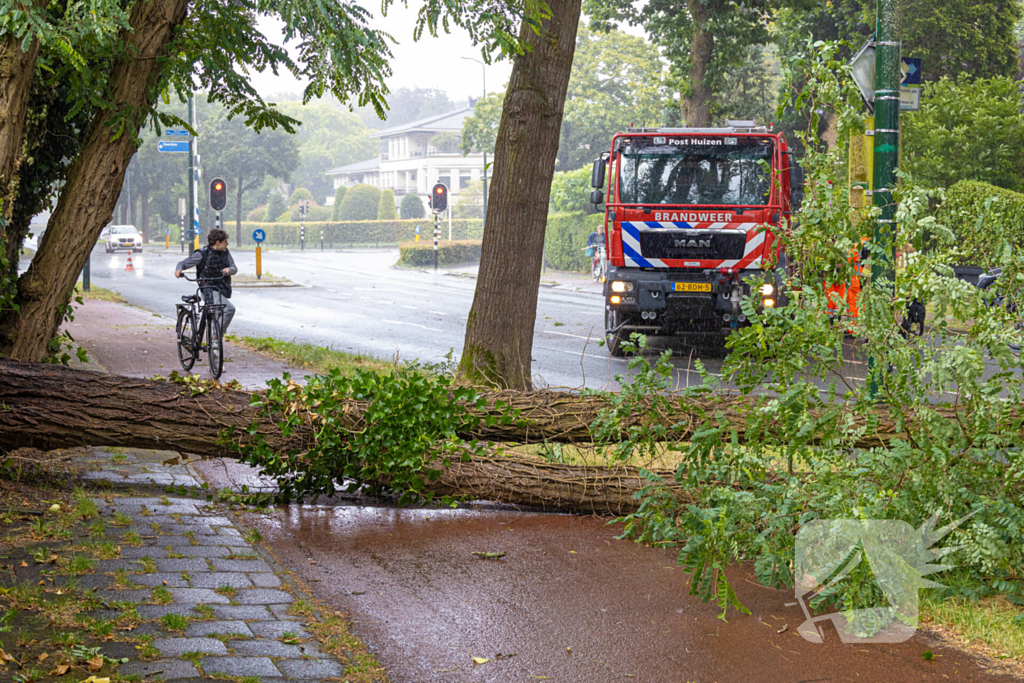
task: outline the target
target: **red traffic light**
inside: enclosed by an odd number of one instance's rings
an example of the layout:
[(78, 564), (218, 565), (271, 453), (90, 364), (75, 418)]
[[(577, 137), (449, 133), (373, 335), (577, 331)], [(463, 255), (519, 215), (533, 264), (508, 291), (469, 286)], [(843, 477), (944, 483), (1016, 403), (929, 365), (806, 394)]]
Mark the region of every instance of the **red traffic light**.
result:
[(433, 189), (433, 194), (431, 198), (431, 207), (433, 211), (439, 213), (445, 211), (448, 205), (448, 189), (446, 185), (442, 183), (437, 183)]
[(226, 183), (221, 179), (215, 179), (211, 182), (209, 195), (211, 208), (217, 211), (223, 210), (226, 205)]

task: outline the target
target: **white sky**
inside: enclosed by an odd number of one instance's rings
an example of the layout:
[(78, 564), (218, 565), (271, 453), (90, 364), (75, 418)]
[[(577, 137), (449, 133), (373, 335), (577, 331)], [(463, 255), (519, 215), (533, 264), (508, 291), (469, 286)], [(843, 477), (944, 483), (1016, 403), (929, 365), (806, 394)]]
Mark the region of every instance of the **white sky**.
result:
[[(380, 5), (364, 0), (361, 4), (369, 9), (374, 17), (371, 25), (390, 34), (397, 41), (392, 47), (393, 57), (391, 65), (393, 74), (388, 81), (389, 88), (393, 91), (403, 87), (438, 88), (446, 91), (452, 101), (481, 96), (483, 89), (481, 64), (460, 59), (466, 57), (481, 59), (479, 49), (474, 47), (466, 32), (454, 26), (450, 35), (441, 34), (436, 39), (426, 35), (417, 43), (412, 38), (418, 4), (413, 0), (408, 8), (396, 3), (389, 8), (387, 17), (381, 17)], [(274, 75), (269, 71), (263, 74), (253, 74), (251, 81), (262, 97), (282, 93), (301, 94), (305, 84), (288, 74)], [(503, 90), (511, 73), (511, 63), (507, 61), (496, 61), (486, 67), (486, 82), (488, 93)], [(261, 17), (257, 22), (258, 28), (273, 42), (280, 44), (282, 23), (275, 18)]]

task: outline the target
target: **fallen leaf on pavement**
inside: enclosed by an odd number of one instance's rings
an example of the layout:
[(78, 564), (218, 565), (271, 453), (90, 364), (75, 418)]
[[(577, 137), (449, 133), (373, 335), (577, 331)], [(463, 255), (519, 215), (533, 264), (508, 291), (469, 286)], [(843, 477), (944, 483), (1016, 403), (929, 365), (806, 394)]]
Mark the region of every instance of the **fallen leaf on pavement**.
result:
[(485, 559), (499, 559), (507, 554), (506, 552), (488, 552), (477, 551), (470, 553), (478, 558)]
[(86, 665), (87, 663), (88, 670), (93, 672), (101, 670), (104, 664), (103, 656), (99, 655), (95, 655), (92, 659), (87, 660)]
[(94, 676), (89, 677), (80, 683), (110, 683), (110, 679), (107, 677), (102, 678), (98, 678)]
[(61, 676), (66, 674), (71, 669), (70, 665), (66, 664), (60, 664), (53, 670), (48, 674), (51, 676)]
[(41, 662), (48, 658), (49, 657), (48, 653), (43, 653), (38, 656), (38, 661)]
[(0, 663), (6, 665), (7, 662), (16, 662), (16, 660), (2, 649), (0, 649)]
[(475, 665), (487, 663), (487, 662), (491, 660), (485, 658), (477, 657), (472, 657), (473, 661)]
[(29, 566), (27, 562), (24, 560), (23, 559), (19, 567), (27, 567)]

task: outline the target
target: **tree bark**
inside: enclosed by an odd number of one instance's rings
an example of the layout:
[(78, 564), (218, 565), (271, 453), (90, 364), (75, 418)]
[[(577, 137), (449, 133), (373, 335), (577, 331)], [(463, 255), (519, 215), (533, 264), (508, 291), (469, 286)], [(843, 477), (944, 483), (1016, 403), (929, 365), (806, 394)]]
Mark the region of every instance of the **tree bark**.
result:
[(680, 104), (682, 121), (692, 127), (709, 127), (711, 123), (711, 103), (713, 94), (708, 77), (708, 71), (713, 55), (715, 38), (708, 25), (709, 19), (709, 11), (702, 0), (688, 0), (687, 5), (693, 24), (693, 36), (690, 49), (691, 63), (689, 71), (689, 91), (681, 97)]
[[(253, 422), (271, 447), (281, 451), (301, 446), (313, 433), (302, 425), (288, 438), (282, 437), (280, 428), (249, 405), (249, 393), (217, 389), (193, 396), (177, 384), (70, 369), (59, 365), (40, 365), (0, 359), (0, 448), (32, 447), (46, 450), (79, 446), (113, 446), (161, 449), (218, 457), (239, 457), (219, 440), (221, 430), (232, 428), (243, 440)], [(440, 495), (452, 495), (562, 511), (620, 515), (637, 509), (633, 495), (647, 484), (636, 468), (562, 465), (525, 457), (493, 456), (455, 463), (448, 468), (432, 463), (441, 473), (439, 478), (427, 483), (427, 491)], [(670, 488), (679, 491), (669, 470), (663, 473)], [(352, 426), (358, 428), (358, 409)]]
[[(22, 50), (22, 40), (10, 33), (0, 37), (0, 213), (5, 218), (11, 217), (18, 186), (18, 171), (22, 156), (23, 133), (31, 87), (40, 46), (38, 40), (34, 38), (26, 50)], [(0, 224), (0, 242), (3, 241), (3, 226)]]
[[(4, 312), (0, 318), (0, 356), (38, 362), (46, 357), (48, 342), (56, 333), (62, 318), (62, 309), (104, 225), (110, 221), (129, 161), (138, 149), (135, 138), (162, 79), (161, 71), (166, 48), (186, 14), (187, 0), (143, 0), (134, 4), (130, 19), (131, 30), (122, 33), (121, 38), (126, 44), (128, 56), (115, 65), (111, 75), (110, 106), (96, 117), (78, 157), (70, 170), (56, 206), (29, 270), (19, 280), (15, 296), (18, 312)], [(126, 114), (122, 135), (113, 141), (117, 127), (110, 125), (119, 114)]]
[(553, 16), (543, 22), (538, 34), (524, 22), (520, 37), (529, 50), (515, 59), (495, 144), (494, 171), (489, 190), (488, 206), (476, 292), (467, 323), (465, 342), (459, 368), (460, 374), (477, 384), (525, 390), (531, 389), (531, 357), (550, 188), (556, 160), (565, 99), (575, 47), (581, 0), (554, 0), (548, 4)]

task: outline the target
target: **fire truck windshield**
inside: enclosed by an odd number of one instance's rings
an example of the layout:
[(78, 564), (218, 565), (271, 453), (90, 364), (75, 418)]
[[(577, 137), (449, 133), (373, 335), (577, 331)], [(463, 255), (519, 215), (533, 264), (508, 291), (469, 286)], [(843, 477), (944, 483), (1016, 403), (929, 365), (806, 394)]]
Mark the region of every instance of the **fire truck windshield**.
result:
[(770, 183), (762, 161), (771, 164), (773, 147), (771, 139), (747, 137), (700, 137), (640, 138), (620, 146), (619, 181), (620, 202), (624, 204), (713, 205), (764, 205), (768, 203)]

